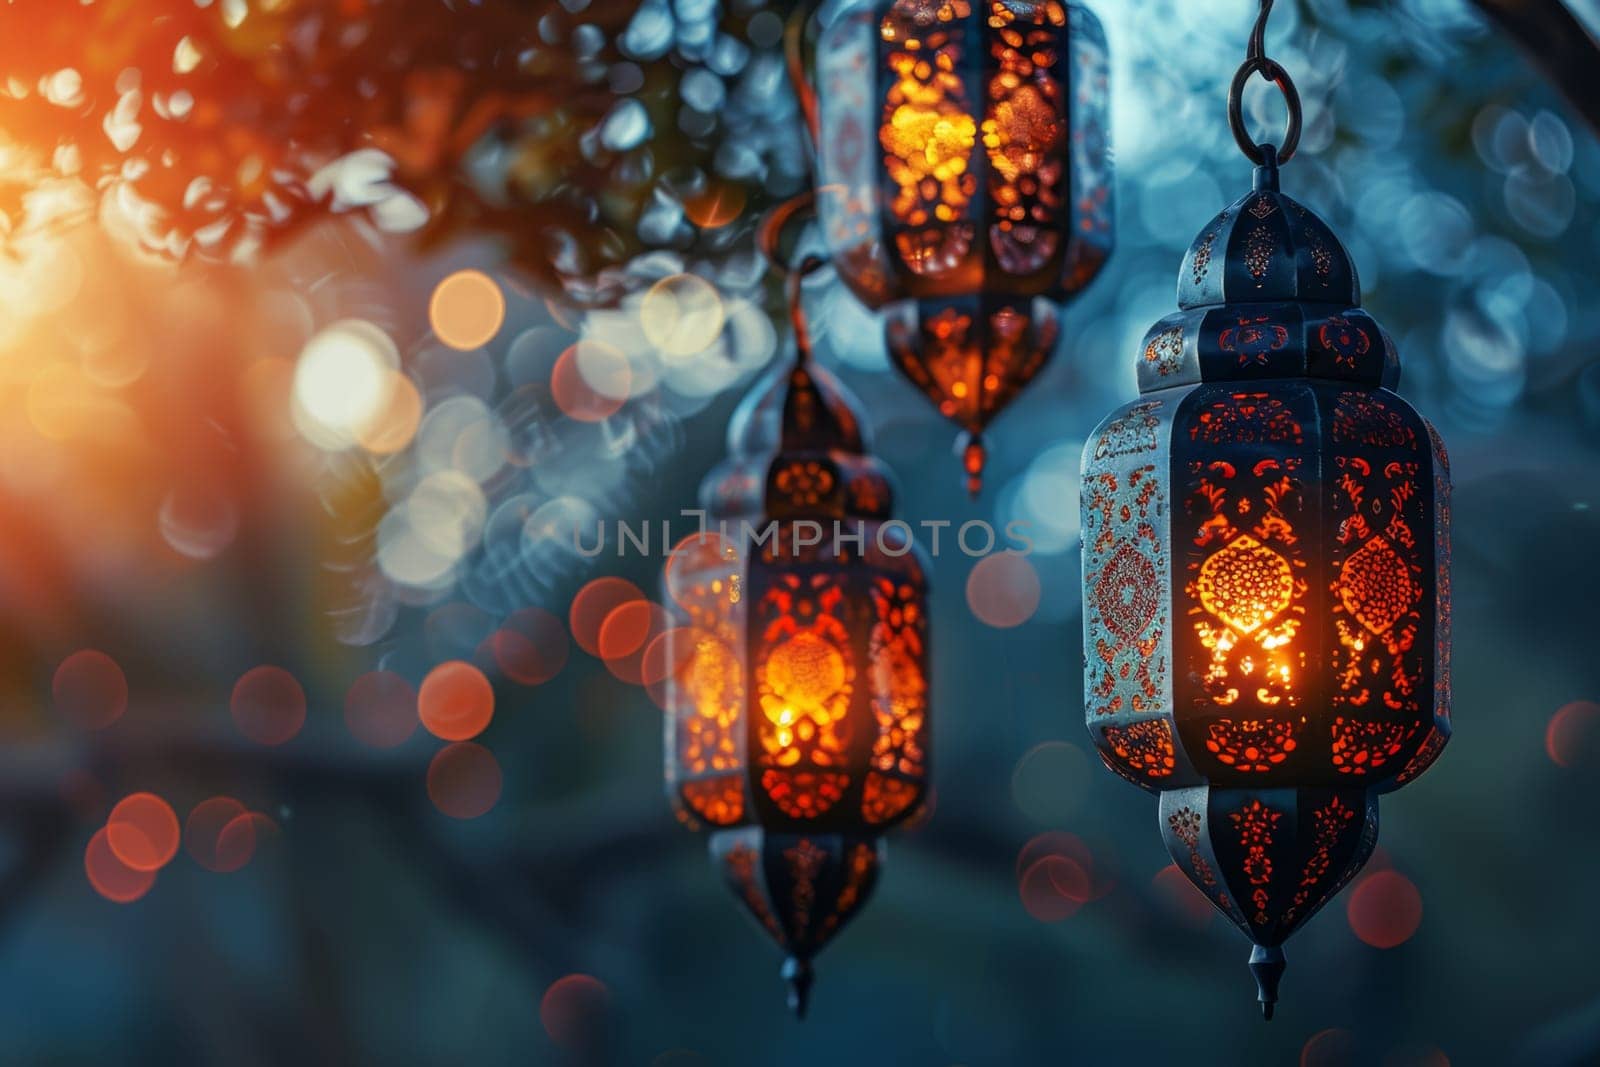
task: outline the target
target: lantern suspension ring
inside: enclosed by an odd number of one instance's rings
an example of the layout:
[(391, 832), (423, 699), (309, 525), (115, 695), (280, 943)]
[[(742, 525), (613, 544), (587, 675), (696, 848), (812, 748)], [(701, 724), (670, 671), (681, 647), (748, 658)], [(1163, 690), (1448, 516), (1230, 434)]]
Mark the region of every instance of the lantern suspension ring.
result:
[[(1275, 175), (1276, 165), (1290, 160), (1297, 150), (1302, 131), (1302, 108), (1298, 91), (1288, 73), (1280, 64), (1265, 54), (1265, 33), (1274, 0), (1261, 0), (1261, 8), (1249, 40), (1246, 57), (1233, 78), (1228, 94), (1228, 116), (1231, 129), (1239, 148), (1251, 161)], [(1251, 76), (1258, 73), (1265, 79), (1275, 84), (1284, 97), (1288, 112), (1287, 127), (1281, 144), (1257, 143), (1250, 134), (1243, 115), (1243, 91)]]

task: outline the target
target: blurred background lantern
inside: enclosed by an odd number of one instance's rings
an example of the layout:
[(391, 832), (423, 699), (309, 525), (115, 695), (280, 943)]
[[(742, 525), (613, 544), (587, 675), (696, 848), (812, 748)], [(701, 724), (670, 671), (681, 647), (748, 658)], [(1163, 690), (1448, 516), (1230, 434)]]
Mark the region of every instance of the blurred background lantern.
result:
[(839, 12), (821, 33), (816, 53), (817, 100), (807, 102), (816, 137), (820, 215), (835, 264), (850, 289), (872, 309), (888, 307), (887, 340), (893, 363), (950, 419), (965, 429), (963, 457), (970, 492), (978, 492), (986, 458), (982, 431), (1042, 369), (1058, 339), (1056, 302), (1075, 296), (1097, 275), (1112, 250), (1114, 220), (1109, 129), (1109, 64), (1104, 32), (1092, 13), (1072, 3), (966, 0), (873, 0)]
[(1280, 84), (1291, 107), (1285, 158), (1298, 140), (1298, 100), (1286, 73), (1254, 48), (1235, 80), (1232, 115), (1240, 143), (1258, 163), (1253, 190), (1206, 225), (1192, 245), (1178, 276), (1180, 309), (1147, 332), (1137, 365), (1142, 398), (1112, 414), (1085, 445), (1082, 493), (1086, 719), (1107, 767), (1160, 797), (1161, 830), (1176, 865), (1254, 944), (1251, 961), (1264, 1014), (1270, 1020), (1284, 963), (1281, 944), (1361, 869), (1377, 842), (1377, 795), (1414, 779), (1436, 759), (1450, 735), (1449, 468), (1443, 444), (1428, 422), (1393, 392), (1400, 371), (1392, 341), (1363, 310), (1354, 263), (1324, 221), (1278, 191), (1277, 149), (1248, 143), (1237, 107), (1243, 83), (1255, 71)]
[(737, 897), (785, 952), (790, 1007), (804, 1017), (815, 955), (868, 900), (884, 859), (880, 834), (919, 811), (928, 772), (929, 703), (925, 566), (905, 524), (890, 522), (891, 489), (885, 468), (871, 455), (853, 403), (832, 376), (812, 362), (800, 301), (799, 275), (819, 264), (810, 258), (789, 282), (797, 359), (767, 375), (744, 400), (729, 428), (730, 455), (704, 482), (701, 496), (711, 527), (681, 543), (669, 560), (664, 584), (683, 624), (662, 635), (668, 793), (683, 822), (712, 827), (711, 856)]

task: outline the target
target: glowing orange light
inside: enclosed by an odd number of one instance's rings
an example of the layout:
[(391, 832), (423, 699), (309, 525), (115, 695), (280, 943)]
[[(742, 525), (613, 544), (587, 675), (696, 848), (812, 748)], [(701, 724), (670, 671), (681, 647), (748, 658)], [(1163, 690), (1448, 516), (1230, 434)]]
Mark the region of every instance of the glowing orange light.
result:
[(610, 1008), (610, 991), (602, 981), (584, 974), (572, 974), (559, 979), (548, 988), (541, 1000), (539, 1012), (541, 1022), (552, 1041), (565, 1049), (582, 1048), (600, 1039), (607, 1025)]
[(1347, 916), (1352, 930), (1360, 940), (1376, 948), (1386, 949), (1395, 947), (1410, 939), (1419, 927), (1422, 919), (1422, 901), (1419, 891), (1409, 879), (1394, 870), (1382, 870), (1361, 879), (1350, 894), (1347, 906)]
[(110, 848), (107, 831), (103, 828), (95, 833), (86, 848), (84, 862), (86, 874), (91, 885), (100, 895), (113, 902), (124, 904), (133, 902), (145, 895), (154, 884), (156, 877), (154, 871), (135, 870), (123, 863)]
[(604, 577), (589, 581), (573, 598), (569, 612), (569, 622), (574, 640), (586, 653), (603, 659), (599, 641), (601, 629), (609, 615), (624, 603), (645, 600), (643, 593), (632, 583), (620, 578)]
[(1040, 922), (1052, 923), (1062, 921), (1076, 914), (1090, 895), (1090, 877), (1079, 863), (1067, 857), (1056, 855), (1046, 855), (1027, 868), (1018, 882), (1019, 896), (1029, 915)]
[(482, 271), (462, 270), (450, 275), (440, 282), (433, 292), (429, 307), (429, 321), (436, 336), (447, 345), (458, 350), (472, 350), (487, 344), (499, 331), (504, 321), (506, 308), (504, 295), (496, 282)]
[(237, 727), (244, 736), (259, 744), (273, 746), (285, 743), (298, 734), (306, 719), (306, 698), (303, 690), (293, 675), (279, 667), (264, 664), (245, 673), (234, 686), (230, 702), (231, 713)]
[(411, 443), (419, 426), (423, 410), (422, 397), (414, 383), (406, 375), (395, 372), (388, 375), (388, 387), (380, 407), (355, 430), (356, 441), (369, 452), (379, 455), (389, 455), (399, 452)]
[(177, 818), (170, 805), (160, 797), (150, 793), (137, 793), (126, 797), (113, 808), (106, 826), (107, 844), (120, 861), (133, 870), (148, 872), (158, 870), (170, 861), (177, 852), (180, 842), (180, 828)]
[(237, 820), (250, 814), (247, 808), (233, 797), (218, 796), (205, 800), (192, 809), (184, 825), (184, 847), (194, 861), (206, 870), (216, 873), (231, 873), (243, 867), (249, 860), (254, 848), (254, 835), (245, 836), (238, 832), (230, 836), (224, 833)]
[(1247, 535), (1241, 535), (1207, 559), (1201, 570), (1198, 585), (1200, 598), (1205, 608), (1241, 634), (1253, 633), (1288, 608), (1293, 597), (1293, 579), (1290, 565), (1281, 555)]
[(427, 791), (437, 810), (450, 817), (463, 820), (480, 817), (493, 809), (501, 793), (503, 782), (500, 766), (489, 750), (473, 742), (459, 742), (442, 749), (431, 761), (427, 774)]
[(968, 606), (979, 620), (994, 628), (1007, 629), (1022, 625), (1034, 616), (1040, 603), (1042, 592), (1037, 572), (1029, 559), (1017, 553), (1003, 552), (981, 558), (970, 572), (966, 586)]
[(125, 712), (128, 701), (128, 685), (120, 667), (108, 654), (92, 649), (83, 649), (69, 655), (58, 667), (52, 680), (52, 693), (57, 711), (70, 722), (83, 729), (102, 729), (112, 724)]
[(430, 671), (418, 691), (417, 708), (422, 724), (437, 737), (449, 741), (465, 741), (477, 736), (490, 724), (494, 710), (493, 688), (481, 671), (470, 663), (457, 660), (441, 664)]
[(359, 676), (347, 692), (344, 705), (345, 722), (350, 734), (363, 743), (382, 750), (397, 747), (411, 737), (418, 725), (416, 689), (403, 677), (391, 671), (374, 671)]

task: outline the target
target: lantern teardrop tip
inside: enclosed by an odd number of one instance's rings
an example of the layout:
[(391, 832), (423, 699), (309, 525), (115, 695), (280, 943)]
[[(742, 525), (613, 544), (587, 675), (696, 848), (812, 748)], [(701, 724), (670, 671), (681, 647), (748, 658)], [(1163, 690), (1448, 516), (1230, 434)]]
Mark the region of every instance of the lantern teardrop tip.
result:
[(1286, 968), (1286, 960), (1281, 947), (1255, 945), (1252, 950), (1249, 965), (1258, 985), (1258, 998), (1264, 1020), (1271, 1022), (1278, 999), (1279, 982)]
[(782, 966), (781, 974), (788, 985), (788, 1005), (798, 1021), (805, 1020), (809, 1004), (809, 997), (814, 978), (814, 973), (808, 961), (795, 957), (789, 957)]

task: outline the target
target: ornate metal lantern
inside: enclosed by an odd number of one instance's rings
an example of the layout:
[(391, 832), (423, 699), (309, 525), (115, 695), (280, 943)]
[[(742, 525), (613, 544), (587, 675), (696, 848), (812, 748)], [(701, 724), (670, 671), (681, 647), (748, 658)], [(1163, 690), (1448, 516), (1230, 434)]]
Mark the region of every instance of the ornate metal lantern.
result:
[[(1378, 796), (1416, 778), (1437, 758), (1450, 735), (1449, 469), (1444, 446), (1428, 422), (1394, 392), (1399, 368), (1393, 343), (1360, 305), (1356, 272), (1344, 248), (1322, 220), (1279, 191), (1276, 151), (1248, 145), (1258, 162), (1253, 189), (1201, 230), (1179, 272), (1179, 310), (1150, 329), (1137, 360), (1141, 399), (1110, 415), (1085, 445), (1082, 485), (1086, 719), (1106, 767), (1160, 797), (1160, 828), (1175, 863), (1255, 945), (1250, 960), (1264, 1014), (1270, 1020), (1284, 963), (1282, 943), (1362, 868), (1378, 837)], [(1254, 55), (1234, 87), (1258, 69), (1287, 87), (1281, 67)]]
[(1088, 9), (1056, 0), (872, 0), (844, 10), (822, 33), (816, 51), (819, 212), (837, 270), (855, 294), (873, 310), (888, 306), (887, 339), (893, 362), (947, 417), (965, 429), (964, 462), (971, 492), (978, 492), (985, 458), (982, 431), (1044, 366), (1058, 338), (1056, 302), (1076, 295), (1098, 274), (1113, 246), (1112, 166), (1108, 138), (1108, 57), (1103, 30)]
[(731, 889), (785, 953), (790, 1006), (803, 1018), (812, 977), (811, 960), (870, 897), (885, 856), (880, 835), (920, 810), (928, 771), (929, 705), (925, 566), (905, 524), (891, 522), (891, 487), (885, 469), (871, 454), (851, 400), (831, 375), (811, 361), (795, 283), (791, 283), (798, 355), (793, 366), (779, 366), (744, 399), (729, 428), (730, 457), (709, 475), (702, 489), (702, 506), (718, 527), (712, 551), (680, 551), (668, 567), (667, 591), (688, 616), (688, 625), (669, 632), (667, 662), (676, 665), (666, 684), (666, 776), (668, 792), (681, 820), (712, 827), (711, 856)]

